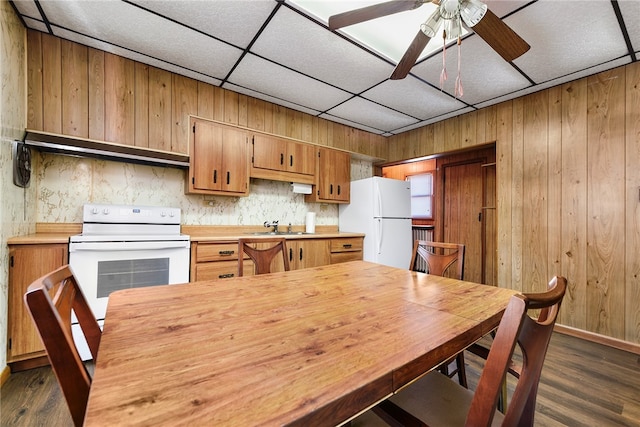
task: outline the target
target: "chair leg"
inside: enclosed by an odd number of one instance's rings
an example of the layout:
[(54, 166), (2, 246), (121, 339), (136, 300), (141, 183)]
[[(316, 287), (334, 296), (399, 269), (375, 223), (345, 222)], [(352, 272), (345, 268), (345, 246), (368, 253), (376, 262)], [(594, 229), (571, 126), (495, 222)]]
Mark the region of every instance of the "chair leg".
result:
[(459, 383), (462, 387), (468, 388), (466, 375), (466, 371), (464, 357), (464, 352), (460, 352), (456, 357), (457, 372)]

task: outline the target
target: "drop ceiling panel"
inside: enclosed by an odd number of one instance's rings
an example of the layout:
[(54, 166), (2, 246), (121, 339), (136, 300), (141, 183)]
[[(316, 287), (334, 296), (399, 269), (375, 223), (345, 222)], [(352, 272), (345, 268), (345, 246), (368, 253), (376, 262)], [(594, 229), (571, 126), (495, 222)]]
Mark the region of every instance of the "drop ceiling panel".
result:
[[(339, 117), (330, 114), (324, 113), (319, 116), (319, 117), (327, 120), (339, 123), (356, 128), (370, 132), (376, 134), (382, 134), (379, 129), (369, 127), (362, 124), (358, 123)], [(391, 134), (389, 134), (384, 136), (388, 136)]]
[(294, 68), (305, 74), (353, 93), (358, 93), (389, 77), (393, 70), (392, 65), (366, 52), (361, 48), (331, 32), (288, 8), (280, 8), (252, 48), (252, 52), (289, 67)]
[(169, 1), (147, 0), (134, 0), (133, 3), (176, 21), (183, 23), (194, 29), (228, 42), (238, 47), (246, 48), (277, 5), (273, 0), (231, 1), (213, 1), (191, 0)]
[[(460, 73), (463, 90), (462, 102), (473, 104), (519, 90), (529, 86), (529, 81), (511, 65), (505, 61), (482, 39), (475, 34), (463, 39), (460, 48)], [(442, 69), (442, 52), (413, 67), (412, 73), (424, 79), (439, 88)], [(442, 87), (444, 91), (453, 96), (455, 92), (455, 86), (458, 64), (458, 46), (454, 45), (446, 49), (446, 64), (447, 78)]]
[(24, 17), (25, 24), (30, 28), (43, 32), (47, 32), (48, 30), (44, 22), (33, 19), (28, 17)]
[(362, 94), (363, 97), (394, 109), (416, 118), (421, 119), (425, 119), (447, 113), (462, 108), (465, 104), (447, 95), (419, 80), (412, 76), (406, 78), (401, 80), (388, 80)]
[[(94, 7), (94, 2), (72, 2), (73, 7), (64, 6), (67, 2), (59, 1), (41, 2), (44, 11), (51, 23), (64, 28), (74, 28), (82, 34), (137, 52), (143, 52), (148, 56), (217, 78), (224, 78), (240, 56), (241, 50), (207, 36), (123, 2), (106, 1), (100, 2), (101, 8)], [(60, 34), (54, 28), (54, 34)], [(208, 52), (215, 52), (215, 54), (205, 54)]]
[(640, 52), (640, 1), (634, 0), (622, 0), (618, 2), (624, 18), (624, 20), (633, 48), (634, 52)]
[(97, 49), (124, 57), (136, 61), (158, 68), (172, 72), (201, 81), (215, 85), (219, 85), (222, 81), (202, 73), (200, 73), (169, 63), (126, 49), (103, 42), (75, 33), (66, 30), (56, 29), (56, 34), (60, 37), (72, 41)]
[(620, 57), (628, 53), (625, 42), (610, 1), (538, 1), (528, 7), (526, 14), (517, 14), (505, 20), (512, 28), (517, 28), (520, 35), (531, 44), (531, 49), (513, 62), (538, 84), (594, 66)]
[(419, 120), (414, 118), (380, 105), (358, 97), (355, 97), (335, 107), (328, 111), (329, 114), (347, 119), (381, 131), (386, 130), (391, 130), (407, 126), (414, 123)]
[(307, 108), (298, 104), (295, 104), (282, 99), (276, 98), (254, 90), (248, 89), (244, 87), (229, 83), (225, 83), (222, 87), (233, 91), (239, 93), (276, 104), (299, 111), (315, 116), (320, 114), (320, 111), (315, 110)]
[(14, 0), (14, 3), (19, 12), (23, 15), (25, 15), (33, 19), (41, 21), (43, 19), (40, 13), (37, 8), (36, 3), (32, 0)]
[(314, 110), (324, 111), (352, 96), (349, 93), (313, 79), (303, 74), (291, 70), (251, 54), (247, 54), (229, 78), (229, 82), (250, 89)]

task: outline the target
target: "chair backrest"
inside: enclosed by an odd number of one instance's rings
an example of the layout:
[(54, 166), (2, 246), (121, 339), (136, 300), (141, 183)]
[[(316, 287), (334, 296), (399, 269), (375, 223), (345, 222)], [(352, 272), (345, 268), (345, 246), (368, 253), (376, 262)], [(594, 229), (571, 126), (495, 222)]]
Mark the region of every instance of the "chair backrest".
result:
[(94, 360), (97, 358), (101, 334), (101, 330), (84, 296), (70, 267), (66, 265), (32, 282), (24, 296), (24, 300), (42, 340), (55, 375), (64, 395), (75, 425), (80, 426), (83, 422), (92, 379), (81, 359), (72, 337), (71, 326), (73, 311), (84, 334)]
[[(255, 265), (255, 274), (263, 274), (271, 272), (271, 264), (275, 257), (281, 252), (283, 259), (285, 271), (289, 271), (290, 267), (289, 260), (287, 256), (286, 241), (284, 238), (239, 238), (238, 261), (238, 276), (243, 276), (243, 254), (246, 253), (253, 261)], [(252, 246), (258, 244), (272, 244), (272, 246), (263, 249)]]
[(414, 243), (414, 247), (409, 269), (415, 271), (418, 259), (423, 259), (427, 265), (427, 273), (444, 277), (446, 270), (457, 261), (456, 274), (454, 278), (463, 280), (465, 246), (461, 244), (436, 242), (417, 240)]
[[(515, 295), (511, 298), (498, 328), (471, 404), (465, 425), (484, 426), (491, 425), (501, 390), (502, 383), (509, 368), (516, 343), (520, 346), (523, 356), (522, 366), (517, 384), (503, 422), (503, 426), (533, 426), (537, 391), (542, 368), (555, 323), (566, 288), (566, 279), (562, 277), (554, 277), (549, 283), (547, 293)], [(527, 311), (541, 309), (537, 319), (530, 317)]]

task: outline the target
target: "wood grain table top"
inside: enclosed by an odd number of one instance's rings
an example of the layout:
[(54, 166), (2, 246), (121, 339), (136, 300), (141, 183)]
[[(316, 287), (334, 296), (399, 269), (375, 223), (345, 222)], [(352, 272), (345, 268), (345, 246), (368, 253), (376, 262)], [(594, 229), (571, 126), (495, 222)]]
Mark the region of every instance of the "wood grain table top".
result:
[(354, 261), (308, 269), (225, 280), (125, 290), (111, 293), (84, 425), (226, 425), (241, 426), (264, 425), (336, 425), (361, 412), (468, 346), (497, 326), (510, 297), (515, 291), (418, 273), (361, 261)]

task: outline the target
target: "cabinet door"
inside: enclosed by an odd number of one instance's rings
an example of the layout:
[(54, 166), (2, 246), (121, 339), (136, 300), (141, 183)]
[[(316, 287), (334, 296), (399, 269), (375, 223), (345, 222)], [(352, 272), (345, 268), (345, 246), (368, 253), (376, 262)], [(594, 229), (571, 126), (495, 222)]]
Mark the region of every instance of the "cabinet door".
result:
[(290, 265), (292, 270), (326, 265), (330, 264), (330, 245), (329, 240), (321, 239), (308, 239), (306, 240), (288, 240), (287, 243), (288, 248)]
[(192, 125), (193, 141), (191, 145), (190, 156), (190, 172), (191, 182), (187, 192), (218, 194), (223, 195), (247, 195), (249, 176), (247, 152), (248, 136), (244, 131), (201, 119), (192, 119)]
[(316, 157), (316, 150), (314, 146), (307, 144), (289, 142), (287, 149), (286, 162), (287, 171), (307, 175), (314, 175), (315, 171)]
[(326, 201), (349, 202), (350, 198), (350, 154), (342, 151), (324, 148), (319, 148), (317, 185), (316, 194), (317, 199)]
[(17, 245), (9, 247), (9, 270), (8, 343), (8, 362), (27, 359), (31, 353), (33, 358), (43, 355), (44, 347), (23, 300), (24, 295), (29, 285), (37, 279), (63, 265), (67, 262), (68, 245), (64, 244), (53, 244), (51, 245)]
[(258, 134), (253, 135), (253, 165), (257, 168), (281, 171), (287, 170), (287, 165), (288, 161), (286, 153), (287, 147), (287, 141), (274, 137)]

